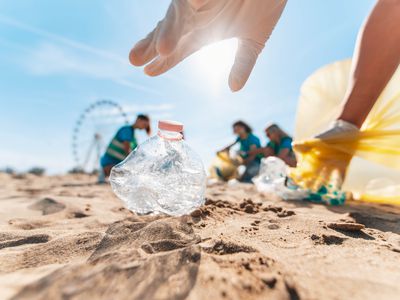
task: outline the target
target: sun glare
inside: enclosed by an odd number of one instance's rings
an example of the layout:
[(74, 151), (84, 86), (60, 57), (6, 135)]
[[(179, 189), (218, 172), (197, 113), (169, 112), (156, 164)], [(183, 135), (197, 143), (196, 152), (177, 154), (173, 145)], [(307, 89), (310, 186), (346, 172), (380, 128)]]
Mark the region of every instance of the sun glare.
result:
[(211, 88), (214, 92), (227, 87), (227, 83), (230, 70), (233, 64), (237, 47), (237, 39), (231, 39), (229, 40), (221, 41), (203, 48), (199, 52), (194, 55), (193, 60), (194, 70), (200, 81), (205, 83), (205, 87)]

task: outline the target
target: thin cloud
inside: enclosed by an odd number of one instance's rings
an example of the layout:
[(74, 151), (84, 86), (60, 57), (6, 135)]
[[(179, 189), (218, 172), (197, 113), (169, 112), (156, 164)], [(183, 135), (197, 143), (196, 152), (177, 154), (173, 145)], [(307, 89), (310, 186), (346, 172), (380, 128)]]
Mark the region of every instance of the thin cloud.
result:
[[(163, 116), (167, 115), (169, 116), (174, 107), (171, 103), (161, 103), (159, 104), (138, 104), (136, 105), (132, 104), (126, 105), (122, 105), (123, 112), (129, 116), (132, 116), (138, 113), (148, 113), (152, 115), (159, 115), (157, 116), (163, 115)], [(116, 108), (108, 109), (106, 110), (100, 110), (91, 112), (90, 115), (91, 118), (101, 118), (102, 122), (107, 117), (111, 119), (115, 117), (121, 116), (121, 111)]]
[(123, 108), (126, 113), (144, 111), (149, 112), (154, 112), (171, 111), (174, 107), (174, 105), (170, 103), (163, 103), (159, 104), (134, 104), (124, 105)]
[(88, 45), (65, 37), (57, 34), (52, 33), (31, 25), (26, 24), (12, 18), (0, 14), (0, 23), (37, 35), (47, 39), (55, 41), (63, 44), (75, 49), (85, 51), (92, 54), (105, 58), (124, 65), (127, 65), (127, 61), (126, 59), (107, 51), (96, 48)]
[[(122, 57), (111, 52), (96, 48), (81, 42), (56, 34), (47, 31), (42, 29), (19, 21), (13, 18), (8, 17), (0, 13), (0, 23), (25, 31), (49, 40), (60, 43), (71, 48), (88, 53), (121, 65), (125, 67), (131, 68), (128, 62), (127, 58)], [(199, 87), (191, 82), (182, 78), (179, 78), (169, 73), (163, 75), (163, 77), (192, 89), (198, 89)], [(159, 95), (161, 94), (149, 88), (130, 83), (128, 80), (120, 79), (116, 81), (116, 83), (136, 89)]]
[[(75, 72), (99, 79), (108, 79), (117, 84), (141, 91), (159, 96), (161, 93), (153, 89), (140, 84), (137, 84), (125, 78), (133, 73), (126, 59), (107, 51), (99, 49), (77, 41), (38, 28), (0, 14), (0, 23), (4, 24), (41, 37), (54, 43), (47, 42), (41, 45), (36, 49), (31, 50), (26, 48), (24, 50), (29, 52), (33, 55), (26, 63), (29, 70), (38, 75), (49, 75), (57, 73)], [(82, 55), (74, 54), (65, 47), (57, 46), (54, 42), (64, 45), (73, 50), (78, 50)], [(97, 60), (92, 58), (97, 56)], [(86, 58), (90, 55), (91, 59)]]

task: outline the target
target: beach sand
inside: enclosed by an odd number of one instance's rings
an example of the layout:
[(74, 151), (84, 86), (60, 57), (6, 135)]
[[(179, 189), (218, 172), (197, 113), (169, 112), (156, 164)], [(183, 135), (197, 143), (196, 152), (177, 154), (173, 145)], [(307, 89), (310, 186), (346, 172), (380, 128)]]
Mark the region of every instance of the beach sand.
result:
[(259, 299), (400, 299), (400, 207), (395, 207), (350, 203), (343, 207), (329, 207), (302, 202), (285, 202), (273, 196), (262, 196), (250, 185), (229, 186), (220, 184), (208, 188), (206, 204), (188, 216), (178, 217), (156, 216), (137, 216), (126, 209), (114, 195), (108, 185), (96, 185), (94, 177), (79, 175), (40, 177), (32, 175), (15, 176), (0, 173), (0, 299)]

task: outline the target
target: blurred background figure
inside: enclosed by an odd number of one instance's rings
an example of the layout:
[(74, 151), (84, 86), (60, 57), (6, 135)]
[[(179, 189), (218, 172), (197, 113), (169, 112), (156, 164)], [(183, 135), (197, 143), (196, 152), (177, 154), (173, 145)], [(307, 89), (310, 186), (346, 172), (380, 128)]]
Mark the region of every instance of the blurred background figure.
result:
[(99, 178), (99, 182), (104, 182), (104, 178), (109, 176), (111, 171), (112, 167), (123, 161), (129, 154), (132, 151), (136, 148), (138, 144), (137, 140), (135, 136), (135, 130), (145, 130), (148, 136), (151, 134), (150, 118), (147, 115), (139, 114), (133, 124), (124, 126), (119, 129), (109, 144), (104, 155), (102, 157), (100, 162), (103, 173)]
[(257, 155), (253, 156), (249, 156), (250, 151), (257, 149), (261, 147), (260, 139), (252, 133), (252, 128), (248, 124), (243, 121), (238, 121), (233, 124), (233, 131), (237, 138), (235, 142), (231, 144), (224, 148), (221, 152), (228, 151), (235, 145), (239, 142), (240, 148), (239, 153), (241, 164), (245, 166), (245, 170), (243, 174), (239, 177), (239, 181), (244, 182), (251, 182), (251, 179), (258, 174), (260, 166), (260, 162), (261, 156)]
[(263, 157), (275, 156), (283, 160), (288, 166), (295, 167), (296, 165), (296, 158), (292, 148), (292, 138), (283, 130), (276, 124), (270, 124), (265, 130), (266, 135), (269, 139), (269, 141), (265, 147), (254, 149), (249, 152), (249, 157), (251, 158), (260, 155)]

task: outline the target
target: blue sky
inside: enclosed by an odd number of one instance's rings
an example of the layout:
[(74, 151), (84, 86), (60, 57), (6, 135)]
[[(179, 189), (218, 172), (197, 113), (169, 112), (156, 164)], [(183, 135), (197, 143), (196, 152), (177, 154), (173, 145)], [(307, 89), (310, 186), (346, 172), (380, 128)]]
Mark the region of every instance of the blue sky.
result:
[[(0, 166), (12, 166), (20, 170), (35, 166), (44, 166), (52, 173), (64, 172), (74, 166), (71, 150), (71, 139), (74, 125), (80, 114), (87, 106), (99, 99), (111, 99), (120, 104), (133, 117), (138, 112), (149, 113), (155, 121), (160, 118), (176, 119), (185, 123), (187, 140), (198, 151), (207, 165), (217, 150), (234, 139), (231, 128), (232, 122), (238, 119), (248, 121), (264, 142), (263, 127), (272, 121), (282, 125), (289, 133), (293, 131), (298, 95), (301, 84), (313, 71), (325, 64), (351, 56), (359, 27), (375, 2), (371, 0), (289, 0), (281, 19), (259, 60), (245, 88), (237, 93), (231, 93), (227, 85), (227, 79), (236, 44), (233, 39), (208, 48), (190, 58), (165, 75), (155, 78), (146, 77), (141, 68), (135, 68), (129, 65), (127, 58), (131, 46), (149, 32), (157, 21), (163, 17), (169, 2), (165, 0), (120, 0), (116, 1), (96, 0), (83, 1), (79, 0), (58, 1), (46, 0), (0, 0), (0, 140)], [(112, 132), (118, 125), (116, 120), (107, 130)], [(91, 135), (91, 127), (81, 134)], [(227, 52), (220, 60), (218, 54)]]

